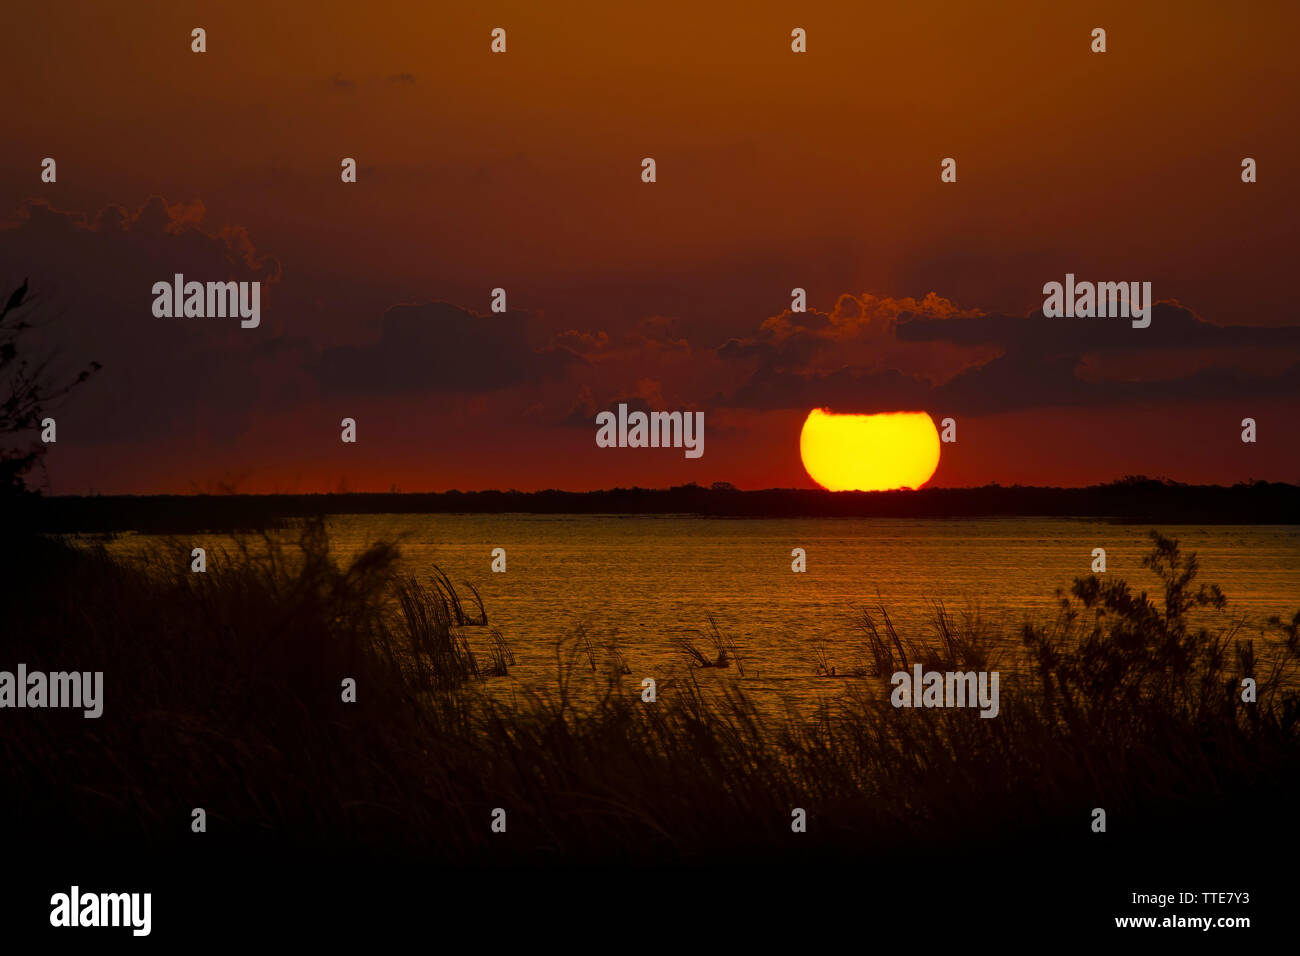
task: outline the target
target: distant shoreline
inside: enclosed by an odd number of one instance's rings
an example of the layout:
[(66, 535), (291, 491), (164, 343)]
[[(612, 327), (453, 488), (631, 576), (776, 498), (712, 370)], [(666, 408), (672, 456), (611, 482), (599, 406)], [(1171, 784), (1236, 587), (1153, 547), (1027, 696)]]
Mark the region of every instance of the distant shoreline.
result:
[(1081, 489), (998, 485), (975, 488), (924, 488), (916, 491), (836, 492), (798, 489), (738, 490), (731, 487), (687, 485), (666, 489), (620, 488), (592, 492), (540, 491), (498, 491), (415, 493), (355, 493), (254, 495), (36, 496), (22, 500), (12, 512), (15, 521), (31, 530), (49, 533), (96, 533), (133, 530), (160, 533), (263, 528), (305, 517), (334, 514), (472, 514), (675, 515), (746, 518), (813, 518), (836, 517), (928, 518), (1060, 517), (1160, 524), (1300, 524), (1300, 486), (1263, 482), (1226, 487), (1186, 485), (1152, 479), (1130, 479)]

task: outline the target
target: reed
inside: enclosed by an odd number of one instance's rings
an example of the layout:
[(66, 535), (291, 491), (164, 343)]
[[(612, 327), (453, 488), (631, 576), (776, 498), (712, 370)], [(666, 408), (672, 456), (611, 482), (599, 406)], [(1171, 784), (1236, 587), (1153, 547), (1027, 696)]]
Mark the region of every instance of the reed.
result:
[[(1227, 598), (1198, 581), (1199, 567), (1170, 539), (1154, 535), (1149, 563), (1157, 599), (1119, 579), (1079, 578), (1063, 593), (1054, 620), (1025, 622), (1020, 635), (1027, 665), (1004, 683), (1002, 712), (990, 721), (969, 710), (895, 710), (888, 703), (886, 673), (926, 659), (972, 668), (985, 659), (990, 634), (977, 617), (956, 618), (937, 605), (932, 635), (900, 636), (883, 606), (860, 614), (868, 659), (837, 696), (812, 716), (763, 710), (747, 696), (734, 644), (710, 617), (690, 658), (701, 666), (736, 665), (722, 682), (698, 682), (694, 668), (661, 682), (657, 702), (646, 705), (625, 666), (595, 667), (596, 649), (584, 638), (556, 643), (557, 681), (550, 692), (487, 693), (484, 680), (507, 673), (514, 659), (499, 632), (488, 630), (484, 660), (466, 643), (467, 628), (486, 627), (486, 611), (467, 612), (447, 576), (435, 568), (425, 583), (401, 570), (396, 549), (382, 543), (339, 565), (318, 522), (307, 522), (288, 545), (278, 536), (246, 540), (199, 575), (188, 572), (188, 552), (163, 550), (140, 562), (112, 558), (103, 548), (34, 537), (10, 544), (0, 557), (6, 613), (0, 655), (33, 668), (105, 671), (105, 714), (95, 722), (61, 712), (5, 712), (0, 809), (42, 840), (179, 850), (186, 844), (190, 807), (205, 806), (225, 846), (337, 849), (440, 862), (649, 862), (854, 855), (927, 847), (975, 847), (990, 834), (1039, 848), (1082, 840), (1093, 805), (1180, 846), (1189, 827), (1224, 819), (1233, 846), (1294, 830), (1293, 798), (1300, 764), (1300, 702), (1294, 675), (1300, 617), (1275, 619), (1276, 640), (1245, 639), (1231, 622), (1198, 626), (1197, 613), (1220, 614)], [(494, 841), (486, 823), (491, 807), (508, 808), (512, 839)], [(805, 807), (815, 824), (792, 845), (790, 808)], [(357, 680), (357, 703), (340, 702), (340, 680)], [(1241, 701), (1243, 677), (1258, 680), (1258, 702)]]

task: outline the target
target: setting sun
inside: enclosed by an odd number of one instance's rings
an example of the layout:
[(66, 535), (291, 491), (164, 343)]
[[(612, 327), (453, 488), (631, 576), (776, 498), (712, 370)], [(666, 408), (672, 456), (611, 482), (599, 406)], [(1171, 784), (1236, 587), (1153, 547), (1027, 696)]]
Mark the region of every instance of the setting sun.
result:
[(830, 491), (918, 488), (933, 476), (940, 458), (939, 434), (931, 417), (926, 412), (900, 412), (876, 414), (835, 414), (823, 409), (814, 409), (809, 414), (801, 431), (800, 450), (804, 467), (815, 482)]

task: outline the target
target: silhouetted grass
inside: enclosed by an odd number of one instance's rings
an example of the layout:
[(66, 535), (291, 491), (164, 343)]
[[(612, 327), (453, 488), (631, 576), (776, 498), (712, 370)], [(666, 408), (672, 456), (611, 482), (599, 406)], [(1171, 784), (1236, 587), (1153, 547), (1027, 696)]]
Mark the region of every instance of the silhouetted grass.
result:
[(708, 628), (693, 632), (706, 638), (713, 649), (713, 655), (709, 656), (688, 638), (680, 637), (675, 640), (675, 644), (691, 667), (706, 668), (729, 668), (734, 661), (739, 675), (744, 676), (744, 671), (734, 641), (720, 630), (714, 617), (711, 614), (707, 616)]
[[(1076, 579), (1053, 622), (1027, 622), (1020, 637), (1031, 666), (1002, 680), (1000, 716), (983, 720), (976, 709), (894, 709), (886, 675), (909, 666), (979, 669), (992, 637), (976, 616), (959, 621), (936, 604), (933, 640), (903, 639), (882, 606), (861, 615), (871, 677), (845, 684), (843, 696), (811, 717), (760, 709), (737, 680), (706, 691), (691, 670), (659, 682), (657, 701), (648, 704), (615, 648), (603, 672), (589, 640), (557, 648), (557, 682), (551, 693), (488, 693), (481, 678), (505, 672), (513, 660), (498, 632), (488, 632), (488, 664), (480, 664), (462, 629), (487, 625), (487, 613), (467, 614), (450, 580), (436, 569), (426, 585), (400, 569), (396, 548), (378, 543), (342, 566), (331, 557), (322, 524), (313, 520), (287, 548), (279, 535), (247, 540), (194, 574), (184, 545), (140, 563), (111, 558), (104, 549), (27, 538), (4, 551), (5, 623), (0, 668), (105, 671), (104, 716), (96, 721), (59, 711), (5, 710), (0, 805), (8, 818), (27, 820), (30, 839), (182, 849), (190, 843), (190, 808), (203, 807), (222, 844), (367, 850), (434, 861), (691, 861), (777, 854), (845, 855), (1017, 839), (1062, 844), (1087, 838), (1091, 808), (1105, 807), (1116, 832), (1177, 833), (1223, 819), (1242, 842), (1251, 823), (1294, 827), (1287, 806), (1296, 784), (1300, 707), (1293, 678), (1300, 618), (1274, 621), (1280, 638), (1261, 647), (1226, 628), (1193, 627), (1190, 612), (1223, 607), (1223, 595), (1197, 583), (1196, 560), (1157, 534), (1147, 564), (1159, 588), (1159, 602), (1114, 577)], [(734, 646), (709, 617), (710, 655), (687, 643), (700, 667), (737, 663)], [(509, 836), (489, 831), (490, 812), (507, 809)], [(791, 835), (794, 807), (809, 811), (808, 833)], [(1258, 681), (1257, 703), (1240, 699), (1245, 676)], [(341, 701), (343, 679), (356, 680), (356, 704)]]

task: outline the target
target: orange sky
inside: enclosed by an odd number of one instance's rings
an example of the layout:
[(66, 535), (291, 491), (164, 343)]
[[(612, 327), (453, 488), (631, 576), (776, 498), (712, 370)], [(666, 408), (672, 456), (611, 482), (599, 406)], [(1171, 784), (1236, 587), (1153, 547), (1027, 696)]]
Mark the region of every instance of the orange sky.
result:
[[(1300, 481), (1295, 429), (1300, 341), (1291, 285), (1297, 225), (1295, 4), (796, 3), (272, 3), (254, 6), (161, 3), (8, 6), (0, 24), (17, 43), (0, 66), (8, 110), (0, 158), (0, 292), (31, 276), (44, 339), (71, 366), (98, 359), (105, 369), (59, 409), (60, 441), (46, 461), (52, 491), (286, 490), (595, 487), (729, 480), (742, 487), (811, 485), (798, 460), (798, 428), (811, 406), (863, 412), (915, 407), (959, 419), (959, 443), (945, 446), (934, 484), (1084, 484), (1136, 473), (1223, 483), (1254, 478)], [(1147, 330), (1037, 343), (937, 331), (919, 343), (903, 327), (913, 315), (948, 323), (1038, 312), (1044, 284), (1070, 272), (1094, 280), (1146, 280), (1167, 308)], [(624, 399), (706, 411), (707, 453), (697, 461), (671, 451), (597, 449), (592, 415)], [(196, 279), (261, 279), (263, 325), (254, 331), (197, 318), (181, 329), (151, 315), (149, 287), (179, 270)], [(795, 285), (808, 289), (809, 316), (782, 319)], [(1009, 369), (944, 384), (1010, 352)], [(488, 315), (491, 288), (509, 293), (510, 317)], [(358, 419), (358, 445), (338, 442), (342, 416)], [(357, 157), (359, 182), (339, 182), (341, 157)], [(1239, 421), (1260, 421), (1259, 444), (1241, 444)], [(1240, 182), (1241, 157), (1258, 159), (1259, 183)], [(489, 53), (489, 30), (507, 29), (508, 53)], [(809, 53), (790, 53), (790, 29), (807, 29)], [(39, 182), (42, 157), (57, 158), (58, 183)], [(939, 161), (957, 158), (958, 183), (940, 183)], [(190, 53), (192, 27), (208, 30), (208, 53)], [(643, 156), (657, 159), (658, 183), (639, 181)], [(1089, 32), (1105, 27), (1109, 52), (1092, 54)], [(391, 309), (416, 304), (407, 329)], [(1058, 388), (1062, 376), (1097, 387)]]

